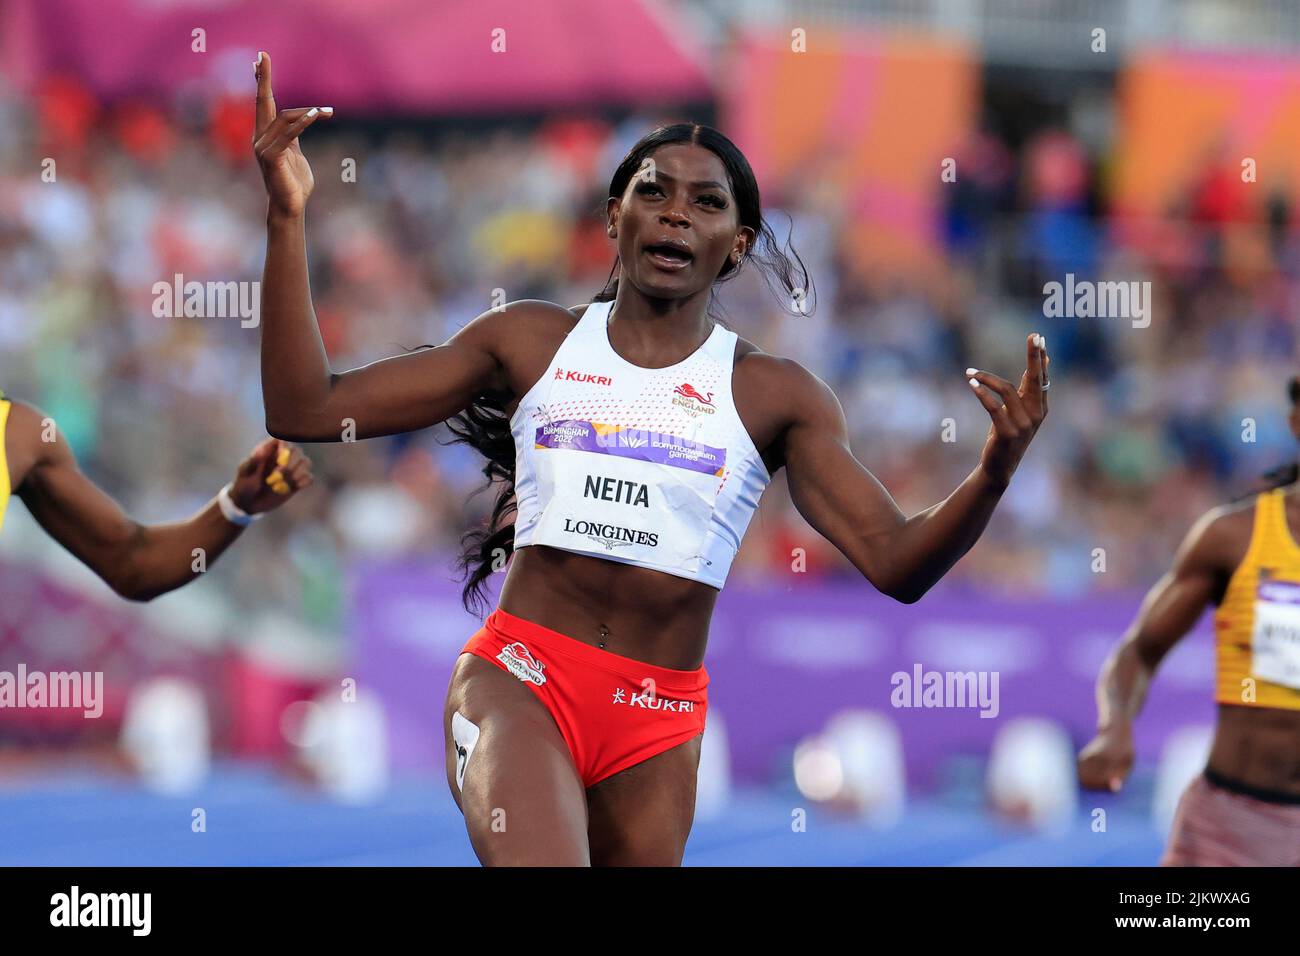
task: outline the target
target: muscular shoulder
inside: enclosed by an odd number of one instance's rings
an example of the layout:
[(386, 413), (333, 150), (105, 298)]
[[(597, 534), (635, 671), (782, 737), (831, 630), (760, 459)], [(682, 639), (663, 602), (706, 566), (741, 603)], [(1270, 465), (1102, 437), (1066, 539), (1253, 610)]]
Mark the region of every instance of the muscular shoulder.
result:
[(42, 441), (42, 430), (53, 430), (52, 420), (40, 409), (29, 403), (21, 401), (12, 401), (6, 429), (8, 440), (7, 444), (10, 449), (29, 454), (39, 452)]
[(814, 373), (795, 360), (766, 353), (747, 340), (739, 339), (735, 363), (735, 390), (744, 396), (745, 404), (779, 410), (782, 423), (787, 426), (807, 416), (835, 418), (841, 414), (840, 405), (832, 389)]
[(738, 412), (772, 472), (785, 463), (786, 439), (794, 425), (808, 425), (831, 436), (843, 436), (846, 431), (842, 408), (832, 389), (815, 374), (794, 359), (766, 353), (749, 341), (740, 338), (737, 344), (733, 391)]
[[(549, 358), (576, 324), (586, 305), (570, 310), (549, 301), (529, 299), (513, 301), (480, 314), (452, 337), (452, 342), (459, 342), (491, 357), (496, 369), (492, 390), (508, 395), (520, 395), (540, 355)], [(543, 367), (533, 378), (545, 371)]]
[(20, 401), (12, 401), (5, 432), (5, 448), (12, 490), (16, 493), (36, 468), (61, 460), (69, 454), (65, 444), (58, 440), (58, 435), (52, 419), (36, 406)]
[(1190, 567), (1230, 574), (1241, 562), (1248, 549), (1254, 525), (1257, 495), (1244, 500), (1215, 507), (1202, 514), (1192, 526), (1179, 549), (1176, 563)]
[(499, 307), (487, 310), (466, 325), (460, 334), (466, 333), (484, 336), (495, 345), (509, 344), (519, 335), (540, 329), (552, 331), (570, 329), (586, 307), (585, 305), (569, 309), (546, 300), (515, 300)]

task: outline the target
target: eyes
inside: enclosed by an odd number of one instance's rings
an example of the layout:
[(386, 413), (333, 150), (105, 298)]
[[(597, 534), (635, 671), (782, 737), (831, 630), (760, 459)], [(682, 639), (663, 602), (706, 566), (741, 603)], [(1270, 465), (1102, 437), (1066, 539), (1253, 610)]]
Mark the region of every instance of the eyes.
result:
[[(727, 202), (723, 197), (715, 193), (702, 193), (695, 199), (702, 204), (719, 210), (727, 208)], [(664, 196), (663, 190), (657, 183), (642, 180), (637, 186), (635, 191), (638, 195), (647, 196)]]

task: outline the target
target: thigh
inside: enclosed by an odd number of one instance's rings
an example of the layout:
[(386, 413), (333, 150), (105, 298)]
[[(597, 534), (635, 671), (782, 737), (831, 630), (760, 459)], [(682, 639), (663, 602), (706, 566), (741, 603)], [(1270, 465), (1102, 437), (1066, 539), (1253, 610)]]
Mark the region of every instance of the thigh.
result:
[(1204, 777), (1198, 776), (1189, 785), (1179, 802), (1172, 825), (1167, 848), (1160, 862), (1160, 866), (1206, 867), (1226, 867), (1268, 864), (1262, 857), (1270, 853), (1277, 835), (1256, 832), (1255, 822), (1241, 809), (1242, 801), (1210, 784)]
[(603, 780), (587, 790), (588, 830), (592, 864), (602, 866), (680, 866), (694, 816), (697, 773), (702, 739), (701, 735)]
[(541, 701), (519, 680), (483, 658), (467, 653), (459, 657), (449, 688), (444, 715), (448, 784), (463, 814), (474, 851), (484, 865), (590, 865), (584, 791), (563, 736)]

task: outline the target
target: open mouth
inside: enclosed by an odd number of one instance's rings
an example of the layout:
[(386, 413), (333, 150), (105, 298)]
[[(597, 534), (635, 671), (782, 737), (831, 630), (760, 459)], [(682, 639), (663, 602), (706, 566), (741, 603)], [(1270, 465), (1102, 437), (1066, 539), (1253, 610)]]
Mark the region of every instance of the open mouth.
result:
[(687, 249), (679, 245), (668, 243), (658, 243), (645, 246), (643, 252), (660, 268), (672, 271), (683, 269), (693, 262), (693, 254)]

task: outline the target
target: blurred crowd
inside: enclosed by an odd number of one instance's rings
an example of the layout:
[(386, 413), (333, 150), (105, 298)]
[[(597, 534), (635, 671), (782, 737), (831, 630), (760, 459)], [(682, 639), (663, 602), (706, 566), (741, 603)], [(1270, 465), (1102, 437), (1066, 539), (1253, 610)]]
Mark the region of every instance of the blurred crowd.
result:
[[(1052, 360), (1051, 412), (980, 544), (948, 575), (953, 585), (1026, 596), (1148, 586), (1164, 571), (1188, 526), (1202, 511), (1249, 490), (1257, 473), (1295, 458), (1285, 419), (1285, 380), (1293, 371), (1297, 249), (1285, 202), (1243, 189), (1233, 167), (1214, 167), (1157, 223), (1132, 222), (1110, 206), (1110, 156), (1093, 156), (1069, 130), (1043, 128), (1018, 142), (982, 130), (962, 149), (956, 183), (935, 182), (934, 261), (922, 280), (863, 272), (845, 244), (842, 203), (812, 182), (785, 181), (767, 211), (780, 236), (790, 232), (816, 283), (816, 309), (793, 315), (751, 268), (719, 290), (717, 315), (765, 351), (794, 357), (830, 384), (843, 403), (855, 453), (911, 515), (941, 501), (977, 463), (989, 418), (965, 383), (967, 365), (1020, 381), (1028, 332), (1044, 332)], [(251, 99), (105, 108), (72, 81), (59, 80), (34, 99), (0, 94), (0, 387), (55, 417), (87, 472), (142, 521), (174, 520), (204, 505), (263, 434), (257, 331), (234, 318), (159, 318), (153, 307), (157, 282), (261, 279), (266, 199), (250, 151)], [(574, 306), (605, 285), (614, 256), (601, 219), (609, 176), (630, 145), (667, 115), (641, 113), (621, 121), (570, 117), (458, 129), (316, 123), (303, 145), (317, 179), (307, 218), (313, 300), (333, 366), (339, 371), (447, 337), (499, 300), (538, 297)], [(273, 608), (326, 633), (344, 633), (347, 569), (360, 559), (439, 555), (450, 578), (460, 535), (489, 512), (481, 459), (439, 427), (397, 438), (310, 448), (319, 485), (254, 530), (206, 582), (244, 607)], [(731, 579), (850, 576), (857, 573), (799, 517), (779, 473), (753, 522)], [(1151, 282), (1154, 318), (1146, 329), (1122, 319), (1044, 317), (1042, 286), (1067, 274)], [(806, 571), (792, 571), (797, 547), (806, 553)]]

